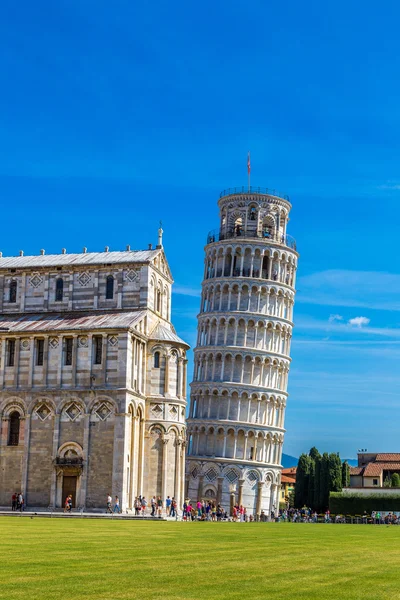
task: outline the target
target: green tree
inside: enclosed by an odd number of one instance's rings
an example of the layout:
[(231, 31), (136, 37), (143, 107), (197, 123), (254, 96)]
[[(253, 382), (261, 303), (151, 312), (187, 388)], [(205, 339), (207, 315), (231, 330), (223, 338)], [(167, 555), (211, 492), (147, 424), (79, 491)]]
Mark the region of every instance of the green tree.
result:
[(396, 488), (400, 487), (400, 475), (397, 473), (393, 473), (391, 477), (391, 483), (392, 487), (396, 487)]
[(295, 499), (295, 507), (300, 508), (307, 502), (308, 498), (309, 475), (310, 473), (310, 464), (311, 458), (306, 454), (302, 454), (299, 458), (296, 474)]
[(325, 511), (328, 506), (329, 494), (329, 457), (328, 453), (324, 453), (321, 458), (320, 465), (319, 488), (319, 500), (317, 510), (321, 511)]
[(321, 456), (317, 448), (316, 447), (312, 447), (309, 452), (309, 456), (314, 460), (316, 460), (320, 458)]
[(333, 491), (337, 492), (342, 490), (342, 464), (338, 453), (331, 453), (329, 456), (329, 464), (328, 469), (329, 473), (328, 480), (328, 492)]
[(351, 486), (350, 485), (350, 468), (346, 460), (342, 464), (342, 486), (343, 488)]
[(317, 459), (315, 461), (315, 476), (314, 478), (315, 482), (314, 487), (314, 491), (313, 508), (316, 510), (320, 510), (320, 478), (322, 458), (320, 454)]

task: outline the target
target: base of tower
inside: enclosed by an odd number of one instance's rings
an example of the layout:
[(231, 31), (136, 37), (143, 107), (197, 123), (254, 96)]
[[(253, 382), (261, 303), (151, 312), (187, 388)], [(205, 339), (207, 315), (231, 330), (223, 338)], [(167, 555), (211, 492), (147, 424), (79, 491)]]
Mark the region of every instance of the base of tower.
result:
[(280, 468), (262, 467), (257, 466), (253, 467), (238, 465), (233, 465), (223, 461), (214, 461), (188, 459), (186, 466), (186, 497), (192, 501), (203, 500), (211, 500), (221, 504), (228, 513), (233, 504), (243, 505), (246, 509), (248, 515), (252, 514), (256, 517), (262, 513), (270, 517), (272, 513), (276, 514), (279, 508)]

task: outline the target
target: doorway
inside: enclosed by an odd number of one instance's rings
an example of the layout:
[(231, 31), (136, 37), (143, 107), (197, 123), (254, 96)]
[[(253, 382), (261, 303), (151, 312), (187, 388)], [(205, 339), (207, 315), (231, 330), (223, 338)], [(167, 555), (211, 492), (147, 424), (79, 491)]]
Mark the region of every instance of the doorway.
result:
[(75, 508), (76, 506), (76, 496), (77, 480), (77, 476), (69, 476), (63, 475), (62, 496), (62, 504), (64, 507), (66, 497), (70, 495), (72, 496), (72, 507)]

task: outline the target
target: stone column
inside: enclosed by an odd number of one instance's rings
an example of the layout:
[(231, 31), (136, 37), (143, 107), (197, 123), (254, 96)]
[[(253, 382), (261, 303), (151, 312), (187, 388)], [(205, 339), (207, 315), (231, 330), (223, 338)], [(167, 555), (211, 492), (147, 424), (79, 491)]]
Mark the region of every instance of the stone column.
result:
[(84, 414), (84, 426), (83, 449), (83, 455), (84, 463), (83, 470), (81, 476), (80, 501), (79, 501), (80, 507), (85, 508), (86, 506), (87, 486), (88, 480), (88, 476), (90, 465), (89, 443), (90, 427), (90, 414)]
[(243, 488), (245, 480), (243, 479), (239, 479), (239, 489), (238, 502), (239, 506), (242, 505), (243, 505)]
[(6, 340), (4, 339), (1, 346), (1, 351), (0, 372), (0, 386), (1, 390), (4, 386), (5, 374), (5, 368), (6, 348)]
[(47, 335), (44, 340), (44, 351), (43, 372), (43, 383), (47, 388), (47, 382), (48, 364), (49, 344), (49, 338)]
[(112, 491), (112, 496), (118, 496), (120, 500), (121, 511), (126, 509), (126, 496), (124, 486), (124, 470), (125, 458), (127, 453), (125, 447), (126, 443), (125, 434), (125, 420), (128, 415), (124, 413), (116, 413), (114, 419), (114, 434), (113, 457)]
[(162, 464), (162, 497), (163, 507), (167, 496), (167, 487), (168, 465), (168, 446), (169, 438), (165, 436), (162, 440), (163, 447)]
[(197, 500), (201, 500), (201, 499), (203, 495), (204, 477), (204, 475), (199, 475), (198, 494)]
[(185, 475), (185, 492), (183, 500), (186, 500), (189, 496), (189, 489), (190, 475), (186, 474), (188, 475)]
[(262, 502), (262, 498), (264, 482), (258, 482), (258, 489), (256, 505), (256, 515), (258, 518), (261, 513)]
[(222, 498), (223, 484), (224, 478), (222, 477), (218, 477), (217, 480), (217, 499), (216, 497), (217, 503), (221, 503)]
[(276, 484), (272, 484), (271, 486), (270, 497), (269, 516), (271, 517), (272, 510), (275, 514), (276, 512), (276, 501), (275, 497), (276, 491)]
[(142, 496), (143, 492), (143, 488), (144, 466), (144, 456), (145, 434), (145, 422), (143, 418), (138, 420), (139, 439), (139, 443), (138, 472), (138, 487), (137, 494)]
[(72, 365), (71, 380), (72, 387), (76, 387), (76, 382), (77, 362), (77, 355), (78, 347), (77, 340), (78, 342), (78, 337), (75, 333), (73, 336), (72, 361)]
[(175, 444), (175, 478), (174, 493), (175, 501), (177, 502), (177, 506), (180, 506), (180, 500), (181, 478), (181, 440), (176, 437)]
[(245, 433), (244, 438), (244, 452), (243, 459), (246, 460), (247, 460), (247, 449), (248, 439), (248, 435), (249, 434)]
[[(20, 338), (18, 337), (16, 338), (15, 339), (15, 356), (14, 360), (13, 377), (13, 385), (16, 389), (18, 386), (19, 362), (20, 350)], [(32, 349), (31, 353), (33, 356), (34, 352), (34, 349)]]
[(185, 456), (186, 441), (184, 439), (181, 444), (180, 451), (180, 462), (181, 466), (179, 479), (180, 489), (180, 504), (178, 505), (178, 509), (181, 509), (185, 498)]
[[(53, 442), (52, 454), (52, 458), (55, 462), (59, 445), (60, 418), (60, 414), (56, 413), (54, 416)], [(50, 506), (54, 508), (56, 507), (57, 487), (57, 470), (55, 466), (52, 475), (50, 494)]]
[(103, 334), (102, 337), (102, 360), (101, 371), (102, 373), (101, 380), (100, 384), (106, 385), (107, 369), (107, 334)]
[(22, 493), (25, 499), (26, 505), (28, 502), (27, 492), (28, 492), (27, 486), (28, 482), (28, 475), (29, 457), (30, 443), (31, 415), (26, 415), (24, 422), (24, 450), (22, 470)]
[(188, 361), (189, 360), (185, 359), (183, 361), (183, 389), (182, 394), (184, 399), (186, 399), (186, 395), (187, 379), (187, 365)]
[(164, 394), (165, 396), (169, 395), (169, 355), (166, 355), (165, 358), (165, 371), (164, 390)]

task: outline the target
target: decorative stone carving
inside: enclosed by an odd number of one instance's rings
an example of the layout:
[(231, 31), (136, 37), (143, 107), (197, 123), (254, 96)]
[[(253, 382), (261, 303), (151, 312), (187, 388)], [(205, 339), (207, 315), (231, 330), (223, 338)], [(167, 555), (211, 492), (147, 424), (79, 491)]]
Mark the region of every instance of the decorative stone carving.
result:
[(157, 404), (153, 405), (151, 405), (151, 412), (154, 417), (157, 418), (157, 419), (162, 417), (163, 413), (163, 409), (161, 405)]
[(78, 276), (78, 282), (82, 287), (86, 287), (91, 281), (91, 276), (90, 272), (84, 271), (85, 272), (81, 272)]
[(53, 349), (57, 348), (59, 344), (59, 339), (56, 337), (52, 337), (51, 339), (50, 337), (49, 344), (52, 349)]
[(111, 412), (111, 411), (107, 404), (103, 403), (96, 409), (95, 413), (100, 420), (104, 421), (110, 416)]
[(65, 411), (65, 413), (71, 421), (75, 421), (81, 414), (82, 412), (80, 408), (76, 403), (72, 403)]
[(79, 336), (78, 339), (78, 347), (83, 348), (89, 347), (88, 346), (88, 336)]
[(30, 349), (30, 340), (27, 338), (23, 339), (22, 338), (20, 345), (20, 349), (25, 351)]
[(113, 335), (108, 337), (108, 344), (112, 347), (117, 347), (118, 345), (118, 336)]
[(178, 417), (178, 407), (174, 405), (173, 405), (169, 407), (169, 413), (172, 419), (176, 420)]
[(226, 474), (225, 476), (228, 481), (232, 484), (235, 483), (238, 479), (239, 478), (237, 473), (234, 469), (230, 469)]
[(127, 271), (125, 277), (126, 281), (131, 282), (129, 283), (135, 282), (139, 280), (140, 272), (139, 270), (131, 269)]
[(218, 472), (212, 467), (205, 473), (205, 477), (209, 482), (213, 482), (217, 477), (218, 476)]
[(39, 273), (35, 273), (29, 278), (29, 282), (32, 287), (35, 288), (39, 287), (42, 283), (43, 282), (43, 278)]
[(44, 403), (42, 403), (35, 411), (37, 415), (40, 419), (41, 421), (45, 421), (51, 414), (51, 409)]

